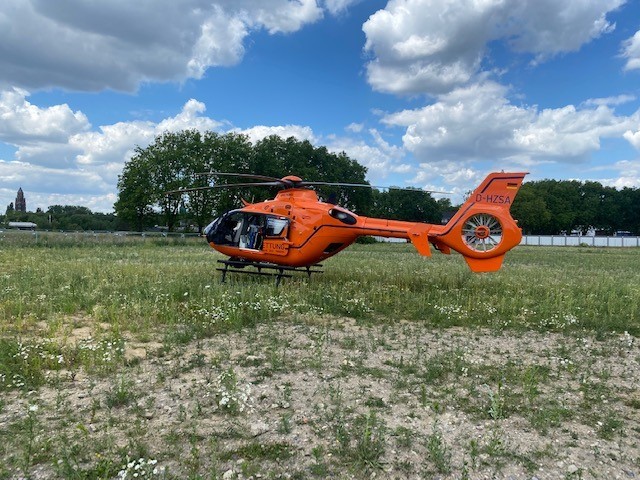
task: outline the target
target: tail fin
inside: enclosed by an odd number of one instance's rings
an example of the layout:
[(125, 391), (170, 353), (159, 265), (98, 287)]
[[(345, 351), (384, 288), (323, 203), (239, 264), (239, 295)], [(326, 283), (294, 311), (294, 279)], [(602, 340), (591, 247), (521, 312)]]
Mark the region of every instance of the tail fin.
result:
[(477, 272), (497, 271), (501, 266), (505, 253), (520, 243), (522, 234), (515, 220), (511, 217), (510, 208), (526, 173), (490, 173), (445, 226), (429, 231), (429, 241), (446, 254), (452, 249), (462, 254), (472, 271)]

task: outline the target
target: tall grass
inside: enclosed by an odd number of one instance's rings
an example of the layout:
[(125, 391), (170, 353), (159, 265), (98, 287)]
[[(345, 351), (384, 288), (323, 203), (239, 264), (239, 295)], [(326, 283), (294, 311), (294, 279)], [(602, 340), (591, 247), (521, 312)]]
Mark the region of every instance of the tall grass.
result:
[(500, 329), (511, 328), (561, 331), (579, 329), (640, 334), (640, 251), (636, 249), (617, 249), (520, 247), (509, 253), (501, 271), (488, 274), (472, 274), (459, 255), (444, 256), (437, 253), (431, 258), (420, 257), (409, 244), (356, 245), (325, 263), (325, 272), (310, 279), (303, 277), (285, 280), (279, 288), (275, 288), (274, 279), (230, 274), (227, 283), (221, 284), (215, 261), (221, 257), (197, 239), (183, 239), (177, 244), (170, 242), (160, 246), (154, 241), (113, 244), (87, 243), (71, 246), (65, 241), (30, 246), (4, 245), (0, 247), (0, 332), (27, 330), (37, 322), (45, 322), (54, 329), (62, 316), (85, 315), (112, 326), (114, 330), (148, 335), (165, 325), (180, 325), (195, 336), (241, 327), (268, 319), (310, 314), (346, 316), (378, 322), (409, 320), (444, 326), (480, 326)]

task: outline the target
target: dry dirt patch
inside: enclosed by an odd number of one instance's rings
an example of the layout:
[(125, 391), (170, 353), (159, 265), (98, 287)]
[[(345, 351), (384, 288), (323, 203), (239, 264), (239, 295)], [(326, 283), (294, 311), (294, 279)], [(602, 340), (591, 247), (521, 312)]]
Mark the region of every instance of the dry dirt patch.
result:
[[(167, 353), (157, 345), (126, 343), (128, 365), (116, 374), (103, 377), (80, 375), (26, 395), (8, 394), (0, 418), (0, 428), (12, 428), (24, 419), (29, 406), (37, 405), (37, 445), (49, 445), (50, 452), (62, 452), (61, 442), (77, 446), (77, 471), (90, 469), (99, 458), (153, 458), (169, 477), (181, 478), (214, 473), (224, 478), (292, 477), (419, 478), (640, 478), (640, 348), (634, 338), (619, 334), (600, 341), (591, 336), (487, 331), (476, 329), (434, 329), (414, 323), (365, 326), (348, 319), (326, 318), (309, 322), (302, 320), (274, 323), (185, 345)], [(52, 478), (60, 473), (59, 458), (46, 454), (32, 474), (39, 478)]]

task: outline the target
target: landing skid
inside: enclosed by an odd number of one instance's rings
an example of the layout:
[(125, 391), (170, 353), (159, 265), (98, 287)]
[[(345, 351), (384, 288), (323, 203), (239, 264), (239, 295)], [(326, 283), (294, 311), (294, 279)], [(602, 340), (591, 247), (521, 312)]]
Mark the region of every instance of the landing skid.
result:
[[(220, 267), (215, 270), (222, 272), (222, 283), (225, 283), (227, 272), (240, 273), (252, 275), (269, 276), (276, 276), (276, 286), (278, 286), (283, 278), (292, 278), (294, 273), (298, 272), (307, 274), (310, 279), (312, 273), (322, 273), (324, 270), (317, 269), (323, 265), (317, 264), (305, 267), (296, 267), (284, 266), (262, 262), (255, 262), (240, 260), (217, 260), (217, 262), (224, 265), (224, 267)], [(245, 270), (246, 267), (251, 267), (257, 270)]]

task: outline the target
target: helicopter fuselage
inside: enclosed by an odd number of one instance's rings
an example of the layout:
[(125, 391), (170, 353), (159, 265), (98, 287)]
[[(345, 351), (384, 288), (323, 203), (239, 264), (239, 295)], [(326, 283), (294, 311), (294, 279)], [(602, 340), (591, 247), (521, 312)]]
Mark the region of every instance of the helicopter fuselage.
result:
[(430, 225), (408, 222), (361, 217), (346, 209), (332, 204), (319, 201), (315, 191), (308, 189), (289, 189), (279, 192), (275, 199), (255, 204), (248, 204), (244, 208), (227, 212), (204, 230), (211, 247), (228, 256), (259, 262), (267, 262), (296, 267), (316, 264), (336, 254), (355, 242), (358, 237), (369, 235), (410, 239), (410, 231), (416, 230), (416, 225), (422, 226), (417, 230), (426, 231)]
[(340, 206), (320, 201), (315, 191), (307, 188), (287, 188), (279, 192), (274, 199), (254, 204), (245, 203), (243, 208), (227, 212), (210, 224), (204, 232), (210, 246), (225, 255), (250, 262), (264, 262), (293, 267), (305, 267), (321, 262), (345, 249), (361, 236), (377, 236), (408, 239), (422, 256), (431, 256), (430, 244), (444, 253), (455, 250), (461, 253), (473, 271), (493, 271), (500, 268), (505, 252), (521, 242), (521, 230), (507, 212), (525, 174), (491, 173), (446, 225), (390, 220), (360, 216)]

